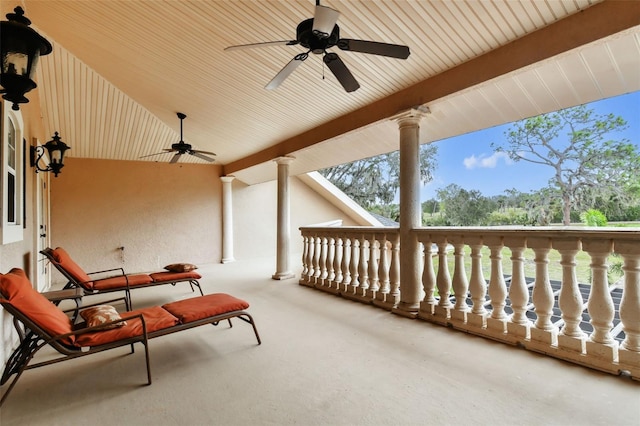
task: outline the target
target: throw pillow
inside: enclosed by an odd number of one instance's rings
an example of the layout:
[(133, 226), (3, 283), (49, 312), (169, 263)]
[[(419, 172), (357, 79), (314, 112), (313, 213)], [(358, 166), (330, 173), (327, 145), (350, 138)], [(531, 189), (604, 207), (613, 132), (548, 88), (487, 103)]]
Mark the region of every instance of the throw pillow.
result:
[[(85, 309), (80, 312), (81, 317), (85, 320), (88, 327), (92, 327), (104, 324), (109, 322), (121, 320), (121, 317), (115, 308), (109, 305), (99, 305), (97, 306)], [(117, 328), (126, 325), (126, 321), (119, 321), (104, 328), (107, 329)]]

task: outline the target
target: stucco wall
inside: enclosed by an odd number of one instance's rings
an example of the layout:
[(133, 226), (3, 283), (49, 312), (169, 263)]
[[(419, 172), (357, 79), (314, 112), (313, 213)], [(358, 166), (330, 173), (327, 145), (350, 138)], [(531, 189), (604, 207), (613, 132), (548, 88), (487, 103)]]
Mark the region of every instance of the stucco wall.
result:
[(122, 266), (129, 272), (157, 270), (169, 263), (178, 262), (207, 263), (220, 261), (221, 215), (220, 203), (221, 183), (219, 177), (220, 167), (215, 165), (181, 164), (83, 159), (69, 158), (63, 174), (52, 182), (51, 211), (52, 233), (51, 245), (64, 247), (87, 272)]
[[(52, 181), (51, 245), (64, 247), (81, 266), (90, 271), (122, 266), (129, 272), (156, 270), (171, 262), (216, 263), (221, 261), (221, 239), (222, 235), (220, 166), (207, 165), (98, 160), (69, 158), (62, 174)], [(234, 247), (234, 259), (249, 259), (259, 257), (275, 257), (276, 251), (277, 185), (275, 181), (249, 186), (235, 179), (232, 184)], [(353, 221), (295, 177), (290, 179), (290, 203), (292, 268), (295, 272), (303, 244), (297, 227), (343, 218), (345, 225), (354, 225)], [(52, 277), (55, 283), (62, 281), (61, 275), (55, 270)], [(118, 248), (124, 246), (124, 257)]]
[[(234, 246), (236, 258), (276, 257), (277, 210), (277, 182), (275, 181), (249, 186), (236, 180), (233, 184), (234, 232), (235, 239)], [(289, 183), (290, 205), (290, 233), (291, 237), (290, 250), (293, 257), (290, 264), (293, 271), (297, 272), (301, 262), (299, 256), (302, 252), (303, 246), (298, 227), (339, 219), (342, 219), (345, 226), (352, 226), (356, 223), (343, 212), (331, 204), (295, 177), (291, 177)]]

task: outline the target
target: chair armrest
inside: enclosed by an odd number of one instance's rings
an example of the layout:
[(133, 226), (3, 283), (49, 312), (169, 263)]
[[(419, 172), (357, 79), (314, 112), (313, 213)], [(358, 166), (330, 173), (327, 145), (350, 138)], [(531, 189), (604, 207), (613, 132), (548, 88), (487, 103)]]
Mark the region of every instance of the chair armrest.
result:
[(113, 268), (99, 271), (89, 272), (88, 271), (87, 275), (98, 274), (103, 273), (116, 271), (120, 271), (120, 274), (117, 275), (126, 275), (123, 268), (121, 267), (116, 267), (118, 268)]
[(116, 302), (121, 302), (125, 304), (126, 307), (126, 299), (125, 297), (121, 297), (119, 298), (111, 299), (86, 305), (84, 303), (81, 307), (77, 308), (72, 308), (64, 310), (63, 311), (64, 313), (68, 313), (73, 312), (77, 310), (84, 310), (84, 309), (92, 307), (106, 304), (110, 304)]
[(139, 318), (142, 324), (143, 332), (141, 335), (146, 341), (148, 338), (148, 334), (145, 320), (143, 314), (140, 313), (135, 315), (124, 316), (117, 320), (104, 323), (96, 326), (90, 327), (86, 327), (75, 330), (69, 333), (53, 336), (52, 335), (50, 339), (46, 339), (46, 343), (55, 342), (61, 343), (62, 340), (71, 336), (76, 336), (87, 333), (97, 331), (102, 331), (110, 329), (109, 327), (120, 322), (134, 319)]

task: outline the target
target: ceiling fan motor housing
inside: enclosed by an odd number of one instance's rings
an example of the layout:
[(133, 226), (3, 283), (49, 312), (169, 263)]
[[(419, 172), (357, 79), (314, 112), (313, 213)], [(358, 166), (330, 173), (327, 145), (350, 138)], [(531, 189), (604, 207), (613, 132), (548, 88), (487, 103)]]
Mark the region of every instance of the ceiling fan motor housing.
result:
[(325, 50), (334, 46), (338, 43), (339, 38), (339, 26), (335, 25), (329, 37), (325, 38), (318, 37), (313, 31), (313, 23), (314, 19), (310, 18), (301, 22), (297, 27), (296, 34), (297, 39), (302, 46), (309, 49), (316, 54), (321, 54), (325, 52)]
[(172, 146), (171, 144), (172, 150), (179, 152), (180, 154), (184, 154), (191, 150), (192, 146), (191, 145), (181, 141), (180, 142), (172, 144)]

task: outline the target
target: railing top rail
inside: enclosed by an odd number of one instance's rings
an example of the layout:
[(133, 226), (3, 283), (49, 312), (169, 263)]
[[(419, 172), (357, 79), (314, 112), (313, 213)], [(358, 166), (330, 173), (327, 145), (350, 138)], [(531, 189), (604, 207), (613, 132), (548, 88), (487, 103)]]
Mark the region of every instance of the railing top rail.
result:
[[(632, 241), (640, 241), (640, 227), (597, 227), (575, 226), (547, 226), (543, 227), (521, 226), (492, 226), (490, 227), (423, 227), (415, 228), (411, 231), (419, 237), (429, 235), (436, 237), (459, 235), (480, 237), (484, 236), (527, 237), (562, 239), (606, 239)], [(340, 233), (359, 233), (363, 234), (390, 233), (398, 233), (400, 228), (391, 226), (312, 226), (298, 227), (302, 233), (318, 233), (318, 232), (335, 234)]]
[(424, 235), (426, 234), (435, 236), (456, 235), (478, 236), (489, 235), (501, 235), (507, 237), (521, 237), (525, 236), (543, 238), (599, 239), (634, 240), (640, 241), (640, 228), (614, 227), (559, 226), (531, 227), (525, 226), (498, 226), (494, 227), (422, 227), (413, 229), (412, 232), (418, 235)]

